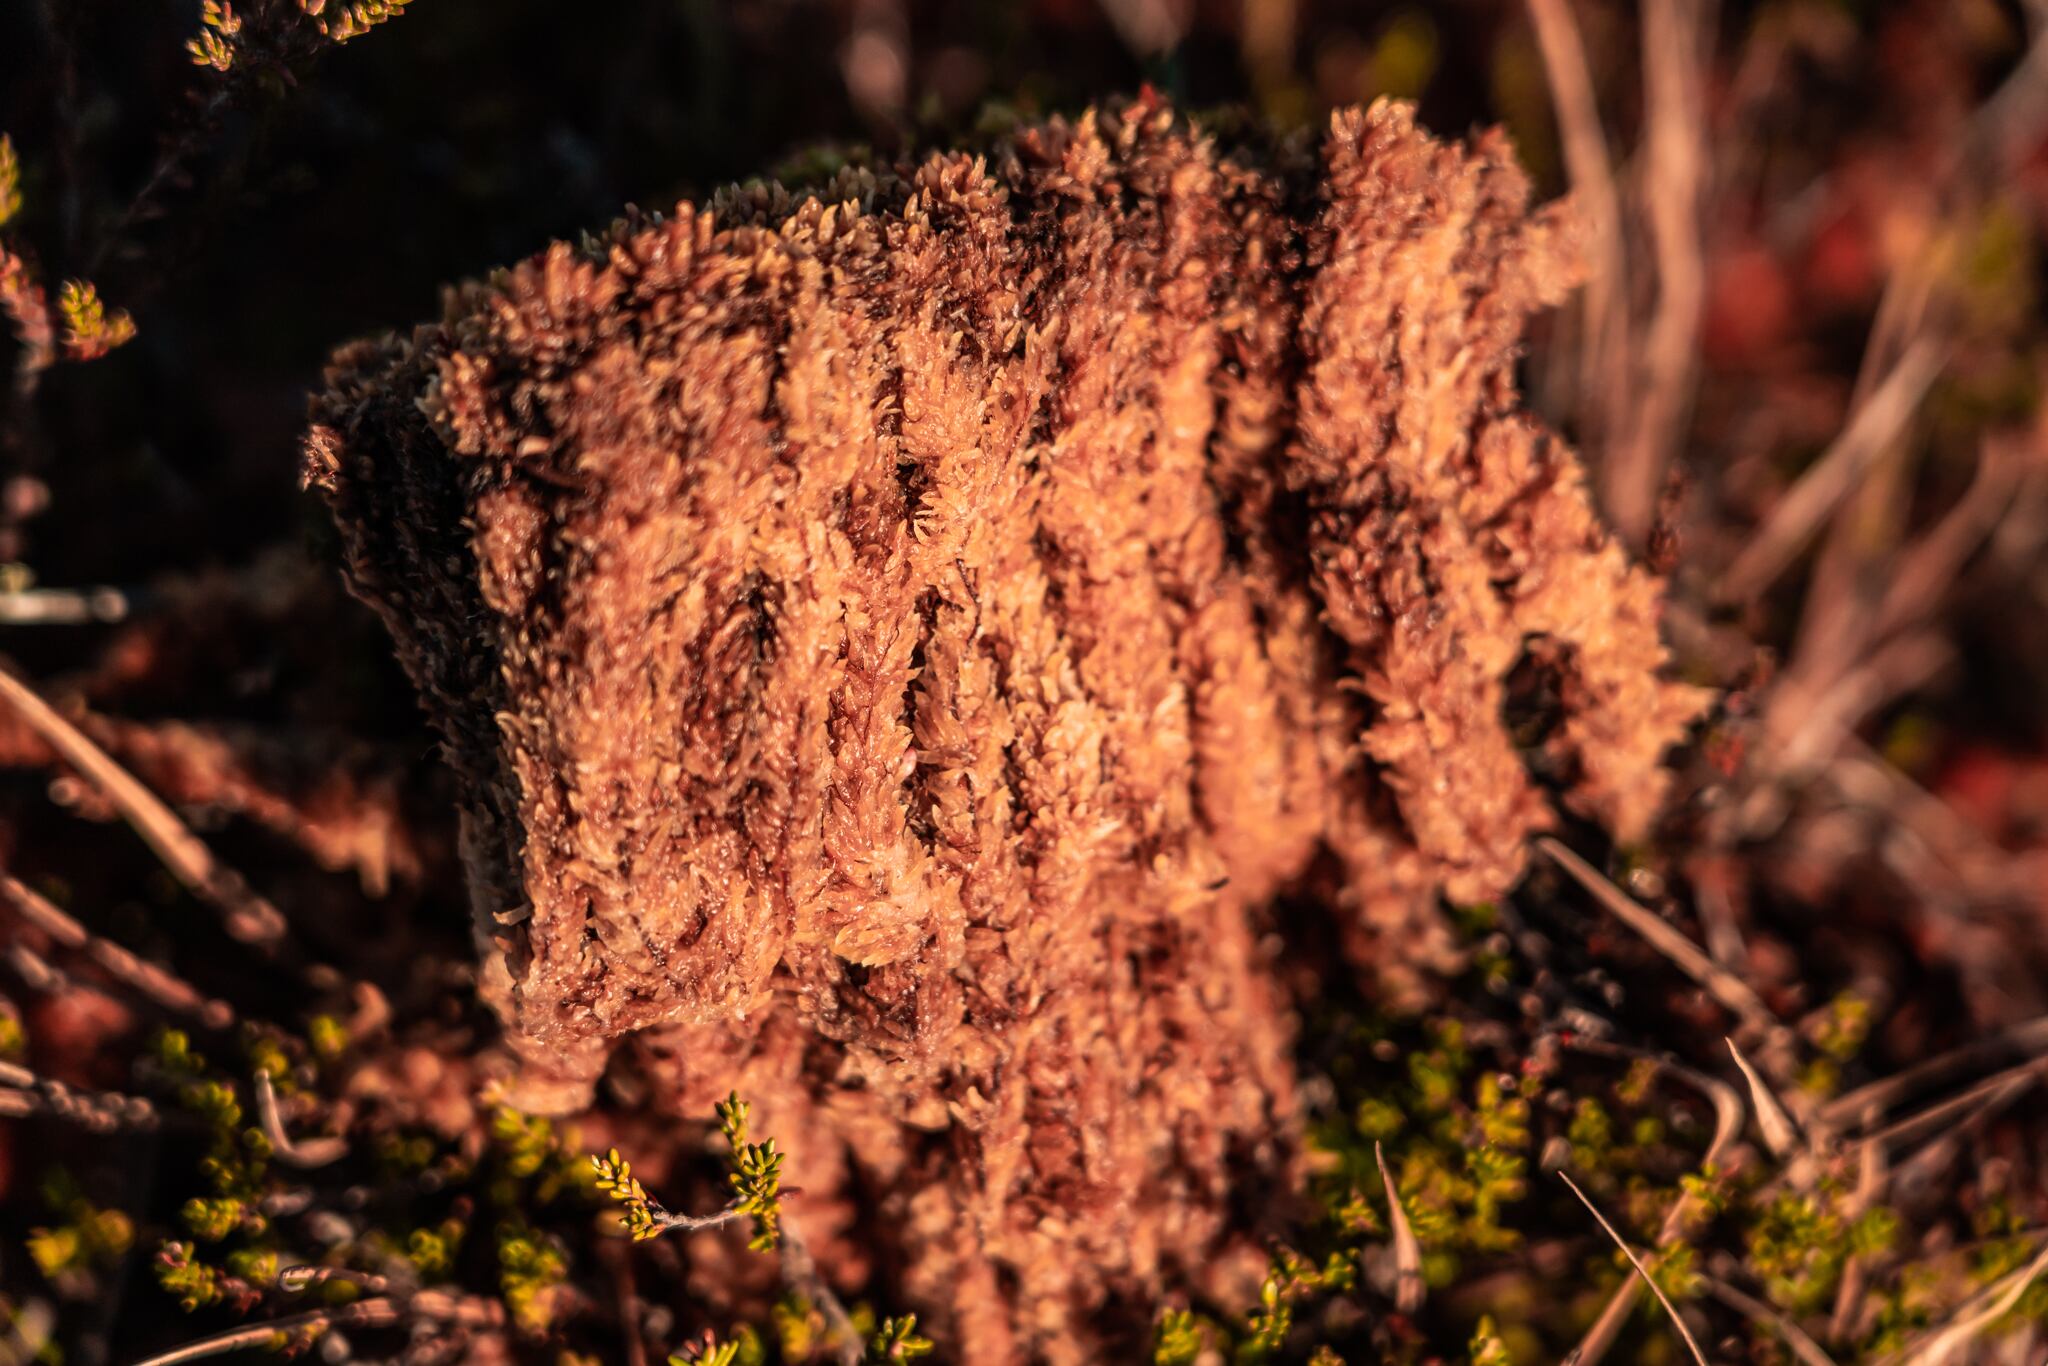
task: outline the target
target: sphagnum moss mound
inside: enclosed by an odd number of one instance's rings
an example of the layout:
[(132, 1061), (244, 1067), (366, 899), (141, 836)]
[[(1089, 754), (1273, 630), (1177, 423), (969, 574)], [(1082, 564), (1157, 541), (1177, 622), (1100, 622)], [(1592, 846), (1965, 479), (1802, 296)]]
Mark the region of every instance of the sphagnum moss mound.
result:
[[(306, 468), (343, 528), (351, 584), (384, 615), (463, 782), (465, 843), (487, 994), (505, 1021), (528, 1105), (575, 1108), (620, 1043), (686, 1114), (737, 1088), (791, 1151), (821, 1262), (856, 1242), (891, 1244), (907, 1298), (966, 1361), (1089, 1360), (1149, 1318), (1164, 1286), (1202, 1286), (1239, 1301), (1264, 1264), (1228, 1193), (1287, 1189), (1298, 1153), (1288, 1014), (1263, 947), (1280, 893), (1329, 906), (1359, 963), (1394, 988), (1443, 953), (1436, 898), (1480, 902), (1507, 890), (1552, 811), (1502, 720), (1505, 680), (1535, 637), (1560, 667), (1564, 718), (1550, 739), (1568, 806), (1636, 839), (1662, 799), (1660, 760), (1702, 698), (1660, 678), (1659, 589), (1599, 528), (1571, 452), (1519, 410), (1512, 372), (1523, 320), (1574, 282), (1568, 219), (1538, 212), (1502, 138), (1439, 144), (1392, 104), (1336, 116), (1316, 160), (1281, 170), (1228, 157), (1153, 100), (1021, 132), (989, 156), (945, 155), (889, 172), (850, 169), (810, 199), (767, 188), (620, 226), (454, 292), (442, 322), (342, 351), (315, 411)], [(853, 1228), (856, 1183), (880, 1216)]]

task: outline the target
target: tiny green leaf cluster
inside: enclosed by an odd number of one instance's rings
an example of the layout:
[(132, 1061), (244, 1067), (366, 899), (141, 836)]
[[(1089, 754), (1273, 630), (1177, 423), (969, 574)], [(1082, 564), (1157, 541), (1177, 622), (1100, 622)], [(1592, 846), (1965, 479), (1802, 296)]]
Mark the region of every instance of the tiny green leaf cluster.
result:
[(732, 1167), (727, 1179), (735, 1194), (734, 1207), (754, 1220), (754, 1235), (749, 1244), (754, 1251), (767, 1251), (780, 1243), (780, 1175), (783, 1159), (772, 1138), (759, 1144), (748, 1141), (749, 1104), (731, 1093), (717, 1108), (717, 1113), (732, 1154)]
[(646, 1193), (639, 1180), (631, 1175), (630, 1165), (615, 1147), (602, 1156), (593, 1156), (590, 1161), (597, 1175), (596, 1187), (622, 1206), (621, 1223), (636, 1242), (655, 1238), (671, 1226), (664, 1208)]
[(66, 323), (65, 347), (72, 358), (78, 360), (95, 360), (132, 340), (136, 333), (135, 325), (127, 312), (119, 309), (109, 312), (92, 283), (72, 279), (65, 283), (59, 296), (59, 310)]
[(906, 1361), (930, 1355), (935, 1349), (935, 1343), (916, 1334), (916, 1315), (885, 1318), (868, 1341), (867, 1360), (874, 1363)]

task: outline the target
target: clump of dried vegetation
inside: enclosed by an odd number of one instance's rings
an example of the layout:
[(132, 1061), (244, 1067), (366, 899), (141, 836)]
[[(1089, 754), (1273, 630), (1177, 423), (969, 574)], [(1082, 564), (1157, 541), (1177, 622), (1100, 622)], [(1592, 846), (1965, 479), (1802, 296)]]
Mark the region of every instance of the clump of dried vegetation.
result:
[(1558, 675), (1548, 748), (1569, 806), (1639, 839), (1661, 805), (1662, 759), (1705, 698), (1662, 679), (1656, 587), (1597, 526), (1571, 455), (1517, 409), (1511, 367), (1523, 315), (1562, 296), (1576, 272), (1560, 221), (1526, 213), (1526, 185), (1498, 138), (1463, 153), (1428, 139), (1396, 105), (1343, 113), (1292, 172), (1224, 155), (1158, 103), (1145, 102), (889, 171), (849, 169), (813, 193), (771, 186), (563, 247), (456, 296), (440, 326), (344, 350), (316, 412), (307, 469), (341, 521), (351, 585), (380, 609), (464, 779), (465, 845), (487, 990), (526, 1066), (512, 1094), (547, 1109), (579, 1109), (620, 1040), (684, 1114), (736, 1086), (757, 1101), (815, 1187), (818, 1234), (848, 1237), (857, 1214), (839, 1183), (864, 1185), (899, 1238), (906, 1286), (977, 1360), (1101, 1354), (1092, 1320), (1150, 1305), (1169, 1282), (1232, 1296), (1232, 1184), (1289, 1185), (1298, 1123), (1283, 999), (1259, 948), (1284, 898), (1331, 907), (1365, 971), (1423, 972), (1439, 896), (1464, 904), (1504, 895), (1553, 810), (1517, 754), (1503, 714), (1506, 678), (1537, 638)]
[[(1620, 10), (1533, 0), (1497, 36), (1495, 104), (1575, 194), (1539, 210), (1506, 135), (1441, 142), (1386, 100), (1296, 132), (1302, 110), (1427, 75), (1442, 36), (1418, 10), (1300, 76), (1286, 61), (1293, 7), (1247, 4), (1233, 35), (1266, 118), (1180, 115), (1152, 92), (1069, 119), (990, 118), (967, 152), (818, 154), (785, 175), (645, 215), (447, 292), (440, 321), (335, 354), (303, 454), (340, 540), (110, 588), (44, 588), (10, 564), (0, 601), (25, 667), (0, 681), (0, 1239), (0, 1358), (183, 1361), (245, 1350), (332, 1360), (1430, 1362), (2024, 1361), (2048, 1335), (2039, 854), (2018, 742), (1995, 752), (1941, 698), (2001, 705), (1981, 655), (2032, 678), (2027, 642), (1973, 636), (1974, 604), (2048, 587), (2039, 322), (2024, 305), (2044, 235), (2042, 41), (2014, 46), (1989, 97), (1933, 103), (1908, 206), (1872, 228), (1873, 166), (1844, 153), (1815, 217), (1754, 227), (1742, 206), (1787, 198), (1713, 139), (1769, 147), (1776, 75), (1866, 41), (1807, 3), (1761, 12), (1729, 61), (1691, 0)], [(121, 196), (82, 214), (77, 69), (58, 64), (50, 152), (0, 139), (0, 286), (16, 381), (0, 405), (0, 558), (26, 560), (77, 495), (51, 461), (100, 418), (76, 397), (178, 363), (151, 342), (180, 293), (150, 256), (204, 218), (329, 51), (406, 6), (206, 2), (177, 62), (198, 83)], [(1832, 388), (1767, 260), (1818, 242), (1804, 290), (1873, 319), (1859, 377)], [(880, 5), (844, 49), (849, 99), (879, 119), (902, 98)], [(440, 744), (432, 762), (380, 637), (334, 589), (333, 559), (379, 617)], [(1104, 5), (1133, 49), (1174, 45), (1168, 9)], [(1642, 109), (1608, 116), (1620, 39), (1644, 78)], [(1993, 40), (1919, 16), (1944, 60)], [(1616, 166), (1607, 139), (1634, 121), (1644, 155)], [(81, 51), (51, 10), (52, 52)]]

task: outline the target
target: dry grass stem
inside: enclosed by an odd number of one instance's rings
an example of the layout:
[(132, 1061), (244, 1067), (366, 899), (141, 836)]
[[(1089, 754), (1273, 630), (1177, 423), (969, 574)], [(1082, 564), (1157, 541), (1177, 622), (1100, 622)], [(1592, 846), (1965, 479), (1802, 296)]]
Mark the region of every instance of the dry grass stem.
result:
[[(1610, 1238), (1623, 1253), (1641, 1279), (1657, 1297), (1699, 1366), (1707, 1366), (1703, 1352), (1676, 1307), (1630, 1247), (1591, 1200), (1566, 1173), (1561, 1171), (1556, 1174), (1587, 1208)], [(1583, 1362), (1589, 1360), (1582, 1350), (1577, 1359)]]
[(1689, 938), (1634, 901), (1577, 854), (1551, 836), (1538, 838), (1536, 847), (1596, 898), (1605, 909), (1622, 921), (1745, 1022), (1767, 1035), (1774, 1035), (1782, 1026), (1755, 991), (1728, 969), (1713, 960)]
[(1827, 517), (1904, 428), (1944, 364), (1946, 347), (1934, 337), (1924, 336), (1914, 342), (1851, 418), (1833, 444), (1773, 506), (1768, 516), (1723, 577), (1718, 596), (1727, 602), (1751, 601), (1789, 566)]
[(1400, 1201), (1395, 1184), (1386, 1163), (1382, 1145), (1376, 1141), (1374, 1147), (1375, 1160), (1381, 1174), (1389, 1209), (1389, 1222), (1394, 1244), (1397, 1273), (1396, 1307), (1400, 1312), (1411, 1316), (1420, 1311), (1424, 1301), (1426, 1290), (1421, 1268), (1421, 1248)]
[(224, 913), (226, 930), (237, 939), (261, 946), (275, 946), (285, 938), (286, 922), (276, 908), (249, 887), (238, 874), (215, 859), (209, 849), (160, 800), (23, 682), (0, 668), (0, 695), (46, 743), (97, 787), (186, 888)]
[(1837, 1366), (1832, 1357), (1793, 1320), (1773, 1307), (1758, 1300), (1724, 1281), (1704, 1274), (1700, 1279), (1707, 1292), (1744, 1316), (1767, 1325), (1775, 1331), (1804, 1366)]
[(1587, 237), (1588, 270), (1580, 307), (1583, 326), (1579, 383), (1585, 409), (1594, 407), (1593, 395), (1603, 396), (1610, 411), (1586, 414), (1610, 443), (1621, 437), (1623, 413), (1615, 411), (1632, 389), (1626, 378), (1629, 364), (1626, 249), (1621, 209), (1608, 146), (1581, 37), (1568, 0), (1526, 0), (1547, 74), (1565, 159)]
[(1750, 1090), (1752, 1106), (1767, 1146), (1774, 1157), (1784, 1160), (1802, 1146), (1796, 1126), (1764, 1080), (1733, 1039), (1725, 1039), (1726, 1043)]
[(167, 968), (145, 961), (118, 944), (90, 932), (74, 918), (13, 877), (0, 872), (0, 895), (22, 919), (60, 946), (84, 956), (107, 975), (167, 1012), (189, 1018), (210, 1029), (226, 1029), (234, 1023), (234, 1012), (226, 1002), (205, 996)]
[(1880, 1362), (1876, 1366), (1942, 1366), (1986, 1327), (2011, 1310), (2036, 1280), (2048, 1271), (2048, 1244), (2044, 1244), (2026, 1266), (2010, 1273), (1971, 1299), (1949, 1322), (1906, 1349)]

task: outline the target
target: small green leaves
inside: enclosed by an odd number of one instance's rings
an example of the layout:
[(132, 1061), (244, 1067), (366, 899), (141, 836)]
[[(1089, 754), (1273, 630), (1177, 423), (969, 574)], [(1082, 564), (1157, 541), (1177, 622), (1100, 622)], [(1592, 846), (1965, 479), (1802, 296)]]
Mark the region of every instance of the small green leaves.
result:
[(740, 1342), (734, 1341), (721, 1343), (708, 1333), (701, 1342), (686, 1346), (681, 1353), (671, 1355), (668, 1359), (669, 1366), (735, 1366), (740, 1350)]
[(203, 27), (199, 35), (187, 42), (186, 50), (193, 64), (225, 72), (233, 66), (235, 54), (235, 40), (242, 28), (242, 21), (225, 0), (203, 0), (201, 20)]
[(1193, 1366), (1206, 1346), (1207, 1337), (1197, 1316), (1190, 1310), (1169, 1308), (1163, 1311), (1157, 1328), (1153, 1352), (1153, 1366)]
[(667, 1211), (647, 1194), (639, 1181), (631, 1175), (630, 1165), (614, 1147), (602, 1156), (593, 1156), (590, 1161), (597, 1174), (596, 1187), (622, 1206), (621, 1223), (636, 1241), (648, 1240), (658, 1236), (668, 1228)]
[(754, 1219), (755, 1235), (748, 1246), (757, 1251), (771, 1250), (780, 1242), (780, 1171), (784, 1155), (777, 1152), (772, 1138), (758, 1145), (747, 1141), (750, 1106), (733, 1092), (715, 1107), (721, 1128), (732, 1150), (732, 1169), (727, 1178), (735, 1193), (734, 1208)]
[(745, 1144), (735, 1151), (729, 1181), (735, 1192), (735, 1207), (753, 1219), (755, 1233), (748, 1245), (755, 1251), (771, 1250), (780, 1243), (779, 1175), (784, 1155), (775, 1151), (774, 1139), (762, 1144)]
[(1507, 1346), (1491, 1317), (1482, 1315), (1476, 1326), (1468, 1347), (1470, 1366), (1512, 1366), (1512, 1360)]
[(537, 1334), (546, 1331), (553, 1321), (557, 1291), (567, 1274), (566, 1258), (550, 1238), (515, 1218), (501, 1225), (498, 1232), (499, 1289), (515, 1323), (524, 1331)]
[(16, 151), (9, 137), (0, 133), (0, 226), (4, 226), (22, 208), (22, 198), (20, 192), (20, 165)]
[(916, 1315), (885, 1318), (868, 1342), (867, 1361), (873, 1363), (906, 1361), (929, 1355), (936, 1349), (933, 1342), (916, 1334)]
[(124, 309), (108, 312), (94, 285), (85, 281), (73, 280), (65, 282), (59, 298), (59, 310), (66, 323), (65, 348), (71, 359), (81, 361), (96, 359), (127, 343), (135, 336), (135, 324)]
[(191, 1313), (219, 1302), (223, 1296), (220, 1273), (198, 1261), (191, 1243), (173, 1241), (164, 1243), (158, 1253), (155, 1266), (157, 1279), (163, 1289), (177, 1299), (185, 1312)]
[(636, 1241), (652, 1239), (671, 1229), (690, 1231), (715, 1226), (743, 1217), (752, 1219), (755, 1233), (748, 1246), (756, 1251), (767, 1251), (780, 1244), (780, 1174), (783, 1158), (772, 1139), (759, 1144), (748, 1142), (748, 1105), (732, 1094), (716, 1107), (722, 1130), (733, 1152), (727, 1179), (735, 1195), (725, 1209), (713, 1215), (696, 1217), (672, 1213), (646, 1191), (616, 1148), (590, 1159), (597, 1188), (622, 1206), (621, 1223)]

